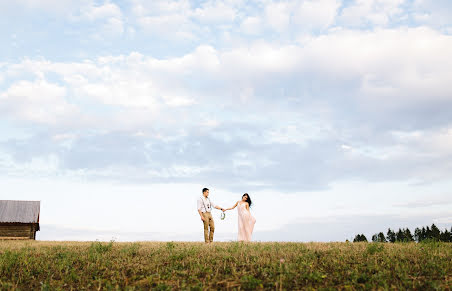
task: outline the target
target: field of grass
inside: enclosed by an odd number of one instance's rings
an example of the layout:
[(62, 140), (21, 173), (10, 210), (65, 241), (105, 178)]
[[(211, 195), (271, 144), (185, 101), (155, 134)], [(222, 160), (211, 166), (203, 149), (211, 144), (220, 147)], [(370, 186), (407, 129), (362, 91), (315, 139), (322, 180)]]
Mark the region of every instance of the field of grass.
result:
[(40, 290), (165, 290), (180, 289), (203, 290), (209, 289), (252, 290), (258, 289), (281, 290), (320, 289), (389, 289), (450, 290), (452, 286), (452, 243), (395, 243), (253, 243), (219, 242), (208, 245), (201, 243), (159, 242), (126, 243), (14, 241), (0, 241), (0, 289)]

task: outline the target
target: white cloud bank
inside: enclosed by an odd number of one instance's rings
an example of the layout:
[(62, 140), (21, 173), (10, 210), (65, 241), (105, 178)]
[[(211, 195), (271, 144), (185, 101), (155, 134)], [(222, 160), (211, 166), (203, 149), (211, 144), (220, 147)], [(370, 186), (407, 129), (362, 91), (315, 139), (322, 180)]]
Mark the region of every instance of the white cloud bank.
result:
[[(0, 106), (6, 114), (40, 123), (55, 123), (65, 118), (73, 120), (74, 114), (82, 114), (83, 103), (124, 107), (149, 111), (150, 116), (174, 106), (187, 106), (198, 103), (213, 105), (224, 98), (231, 89), (235, 94), (227, 97), (239, 100), (242, 90), (252, 90), (255, 98), (265, 98), (259, 95), (260, 84), (268, 82), (275, 76), (283, 80), (298, 76), (301, 83), (315, 80), (336, 88), (341, 83), (351, 82), (347, 95), (335, 98), (356, 98), (358, 103), (373, 110), (378, 107), (382, 110), (393, 107), (415, 106), (424, 102), (448, 102), (452, 100), (452, 90), (450, 86), (452, 79), (452, 52), (452, 37), (424, 27), (416, 28), (387, 29), (370, 32), (362, 31), (339, 30), (314, 38), (302, 45), (277, 45), (259, 42), (248, 46), (219, 50), (211, 46), (200, 46), (190, 53), (180, 57), (159, 59), (135, 53), (125, 56), (106, 56), (93, 60), (75, 63), (54, 62), (42, 60), (25, 60), (19, 63), (6, 63), (1, 70), (10, 85), (0, 93), (4, 102)], [(34, 81), (21, 78), (28, 74), (36, 76)], [(217, 88), (212, 91), (208, 83), (215, 80)], [(59, 81), (53, 82), (45, 78), (56, 75)], [(193, 83), (200, 83), (195, 89)], [(298, 99), (305, 96), (293, 96)]]

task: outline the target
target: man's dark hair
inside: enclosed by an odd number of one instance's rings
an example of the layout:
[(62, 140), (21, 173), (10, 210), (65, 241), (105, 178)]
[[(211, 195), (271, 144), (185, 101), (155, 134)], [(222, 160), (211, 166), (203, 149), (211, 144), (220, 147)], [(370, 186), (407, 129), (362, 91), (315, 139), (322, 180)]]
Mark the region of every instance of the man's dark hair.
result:
[(203, 193), (209, 190), (208, 188), (203, 188), (202, 193)]

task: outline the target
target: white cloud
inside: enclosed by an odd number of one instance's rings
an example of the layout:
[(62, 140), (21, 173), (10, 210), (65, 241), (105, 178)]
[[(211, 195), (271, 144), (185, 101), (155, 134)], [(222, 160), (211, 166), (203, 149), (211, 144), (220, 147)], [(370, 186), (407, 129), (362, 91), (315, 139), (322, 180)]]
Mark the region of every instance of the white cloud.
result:
[(141, 0), (132, 0), (132, 9), (134, 14), (138, 16), (142, 16), (150, 14), (154, 15), (177, 14), (185, 12), (191, 9), (190, 1), (186, 0), (177, 0), (173, 1), (157, 0), (153, 1)]
[(290, 18), (293, 6), (290, 2), (270, 2), (265, 8), (265, 16), (266, 22), (271, 28), (280, 33), (282, 33), (286, 31), (290, 23)]
[[(278, 45), (261, 42), (223, 50), (206, 45), (199, 46), (191, 52), (182, 56), (163, 59), (154, 58), (137, 53), (126, 55), (101, 57), (97, 59), (71, 63), (61, 63), (42, 60), (25, 60), (18, 64), (3, 64), (5, 80), (30, 86), (26, 81), (21, 81), (22, 75), (31, 73), (43, 79), (47, 73), (57, 74), (63, 83), (57, 86), (74, 101), (90, 100), (100, 104), (132, 108), (156, 113), (173, 106), (180, 107), (207, 102), (216, 103), (232, 91), (232, 97), (243, 102), (251, 98), (261, 98), (258, 93), (260, 86), (276, 75), (283, 77), (298, 74), (321, 80), (324, 84), (353, 80), (356, 86), (348, 92), (363, 104), (368, 104), (376, 110), (385, 106), (401, 107), (419, 102), (449, 100), (452, 95), (450, 84), (452, 80), (452, 55), (448, 48), (452, 46), (452, 36), (444, 35), (429, 28), (379, 29), (372, 31), (334, 30), (328, 34), (310, 38), (302, 45)], [(215, 93), (206, 89), (207, 85), (194, 89), (191, 84), (204, 82), (208, 79), (218, 82)], [(12, 92), (3, 93), (3, 96), (11, 96)], [(381, 102), (382, 98), (388, 102)]]
[(452, 155), (452, 128), (446, 128), (448, 127), (437, 130), (421, 131), (410, 131), (406, 132), (402, 131), (394, 131), (391, 133), (394, 137), (398, 145), (402, 147), (407, 151), (414, 151), (426, 156), (447, 156)]
[(253, 35), (254, 34), (258, 34), (261, 32), (262, 26), (262, 21), (260, 17), (246, 17), (241, 24), (241, 31), (247, 34)]
[(124, 24), (122, 20), (117, 18), (109, 18), (102, 26), (102, 36), (106, 35), (110, 36), (114, 36), (121, 35), (124, 33)]
[(319, 37), (306, 44), (302, 52), (304, 69), (313, 72), (324, 73), (330, 76), (361, 79), (362, 98), (397, 98), (409, 103), (417, 100), (450, 99), (452, 95), (451, 88), (446, 85), (452, 81), (451, 73), (452, 57), (448, 49), (452, 44), (452, 37), (440, 34), (432, 29), (422, 28), (408, 28), (388, 30), (377, 30), (373, 32), (337, 31), (326, 36)]
[(194, 99), (188, 97), (180, 96), (165, 96), (164, 98), (166, 102), (165, 103), (170, 106), (175, 106), (175, 107), (192, 105), (195, 102)]
[(81, 10), (80, 16), (79, 16), (81, 20), (87, 20), (92, 21), (106, 19), (115, 18), (119, 19), (122, 18), (122, 14), (121, 10), (116, 4), (110, 3), (104, 3), (103, 5), (97, 6), (91, 5), (86, 7), (82, 7)]
[(294, 46), (275, 46), (265, 43), (258, 43), (247, 47), (238, 48), (223, 52), (220, 54), (221, 63), (224, 64), (223, 73), (234, 79), (240, 78), (243, 80), (251, 80), (270, 73), (284, 73), (294, 71), (300, 64), (300, 62), (303, 57), (301, 48)]
[(318, 29), (322, 30), (327, 28), (334, 23), (340, 3), (338, 0), (319, 0), (315, 1), (305, 1), (301, 2), (299, 6), (295, 8), (294, 16), (294, 23), (302, 27), (303, 30), (307, 30)]
[(400, 7), (406, 0), (356, 0), (353, 4), (343, 9), (339, 19), (347, 25), (354, 26), (368, 25), (369, 24), (379, 26), (386, 26), (389, 22), (391, 18), (395, 16), (399, 16), (403, 11)]
[(452, 216), (448, 216), (450, 217), (442, 217), (434, 219), (434, 223), (439, 224), (443, 224), (448, 226), (448, 225), (452, 224)]
[(42, 11), (48, 12), (61, 15), (67, 15), (78, 9), (78, 7), (91, 4), (93, 0), (18, 0), (16, 1), (3, 1), (0, 3), (0, 7), (5, 6), (2, 8), (9, 9), (24, 9), (38, 9)]
[(158, 102), (154, 99), (157, 92), (153, 85), (150, 81), (144, 83), (140, 81), (136, 81), (117, 76), (112, 78), (111, 80), (100, 82), (87, 82), (83, 84), (79, 84), (79, 86), (76, 90), (76, 94), (83, 97), (94, 98), (106, 105), (117, 105), (137, 107), (157, 110)]
[(450, 1), (435, 1), (415, 0), (413, 3), (413, 15), (416, 21), (420, 24), (426, 25), (440, 29), (450, 33), (450, 30), (452, 26), (451, 21), (452, 6)]
[(66, 88), (58, 85), (50, 83), (45, 80), (37, 80), (33, 82), (27, 81), (18, 81), (14, 83), (5, 91), (0, 94), (0, 110), (15, 118), (33, 122), (56, 125), (60, 122), (62, 122), (73, 117), (78, 110), (76, 106), (69, 103), (65, 100), (67, 93)]
[(149, 33), (157, 35), (163, 38), (177, 40), (189, 40), (196, 39), (196, 35), (194, 33), (194, 29), (195, 29), (193, 25), (186, 15), (176, 14), (171, 15), (153, 16), (145, 16), (138, 19), (137, 21), (141, 28), (145, 31)]
[(304, 33), (308, 33), (319, 30), (324, 30), (334, 23), (340, 4), (339, 0), (322, 0), (318, 1), (308, 0), (302, 1), (292, 1), (268, 2), (264, 7), (265, 24), (273, 30), (282, 34), (292, 31), (297, 34)]
[[(17, 1), (10, 1), (6, 4), (0, 2), (0, 8), (5, 4), (4, 10), (9, 11), (8, 16), (15, 15), (17, 11), (30, 10), (33, 14), (38, 15), (45, 13), (54, 15), (71, 23), (83, 24), (95, 27), (95, 34), (90, 32), (90, 36), (97, 39), (103, 40), (106, 36), (110, 37), (123, 34), (124, 28), (124, 17), (120, 7), (114, 3), (107, 1), (103, 1), (103, 3), (97, 3), (93, 0), (82, 0), (78, 1), (72, 0), (63, 0), (59, 1), (51, 0), (44, 0), (40, 1), (32, 0), (19, 0)], [(88, 32), (78, 34), (86, 38)], [(61, 23), (64, 25), (68, 23)]]
[(81, 22), (90, 22), (95, 24), (98, 28), (92, 37), (102, 40), (106, 37), (112, 37), (122, 35), (124, 31), (124, 27), (123, 14), (120, 7), (113, 3), (105, 2), (104, 4), (97, 6), (93, 4), (81, 6), (80, 11), (72, 15), (71, 18), (72, 21)]
[(192, 16), (202, 22), (211, 24), (218, 23), (230, 23), (234, 21), (236, 17), (237, 13), (234, 7), (230, 6), (223, 2), (218, 1), (218, 2), (210, 1), (203, 3), (202, 7), (196, 9), (192, 12)]
[(225, 74), (229, 74), (231, 78), (250, 81), (270, 73), (307, 73), (324, 80), (354, 80), (360, 83), (360, 98), (364, 100), (379, 100), (384, 97), (392, 100), (388, 103), (397, 105), (429, 100), (450, 100), (452, 93), (451, 88), (448, 84), (452, 83), (452, 56), (448, 48), (452, 46), (452, 37), (440, 34), (432, 29), (422, 28), (410, 28), (378, 30), (371, 32), (367, 31), (337, 30), (325, 35), (310, 38), (303, 46), (275, 46), (265, 43), (219, 52), (219, 58), (222, 66), (219, 70)]
[[(15, 81), (13, 85), (0, 95), (3, 102), (1, 109), (17, 119), (35, 122), (54, 124), (65, 119), (68, 123), (81, 125), (85, 126), (87, 122), (96, 127), (100, 125), (133, 127), (137, 124), (148, 124), (162, 114), (169, 108), (189, 106), (197, 102), (191, 92), (182, 86), (184, 76), (189, 75), (197, 71), (215, 71), (218, 61), (215, 50), (208, 46), (201, 46), (192, 53), (180, 58), (161, 60), (143, 56), (137, 53), (133, 53), (128, 56), (110, 56), (102, 57), (92, 61), (85, 61), (77, 63), (56, 63), (43, 60), (31, 60), (27, 59), (18, 64), (5, 65), (4, 69), (6, 78), (10, 81)], [(86, 108), (90, 106), (102, 106), (106, 108), (111, 106), (119, 108), (106, 116), (99, 115)], [(89, 113), (92, 117), (74, 118), (76, 106), (70, 103), (81, 104), (85, 112)], [(53, 84), (44, 80), (47, 74), (55, 75), (62, 80), (60, 84)], [(40, 80), (33, 82), (20, 79), (30, 73), (36, 76)], [(121, 121), (128, 114), (132, 115)]]
[(353, 148), (351, 146), (343, 144), (342, 146), (341, 144), (341, 148), (346, 151), (353, 150)]
[(192, 8), (189, 1), (184, 0), (176, 1), (164, 1), (160, 0), (154, 1), (150, 1), (134, 0), (132, 6), (132, 15), (138, 27), (148, 34), (156, 35), (161, 38), (178, 41), (181, 40), (195, 40), (200, 29), (191, 21), (190, 16), (192, 13)]

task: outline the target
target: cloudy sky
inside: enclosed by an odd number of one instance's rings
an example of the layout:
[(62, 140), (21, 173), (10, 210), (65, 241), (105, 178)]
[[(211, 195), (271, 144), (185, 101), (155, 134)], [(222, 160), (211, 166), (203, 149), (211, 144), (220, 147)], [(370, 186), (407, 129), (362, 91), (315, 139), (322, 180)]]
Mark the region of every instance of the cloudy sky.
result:
[[(0, 2), (0, 199), (41, 200), (41, 229), (38, 240), (202, 240), (202, 228), (195, 202), (204, 186), (210, 188), (212, 201), (224, 207), (230, 207), (247, 191), (254, 202), (252, 211), (257, 220), (254, 239), (265, 241), (344, 241), (361, 232), (368, 236), (388, 228), (413, 227), (436, 224), (442, 229), (452, 225), (452, 4), (449, 0), (305, 0), (296, 1), (244, 0), (208, 1), (82, 0), (19, 0)], [(221, 222), (218, 210), (215, 214), (217, 240), (236, 240), (237, 214), (232, 210)]]

